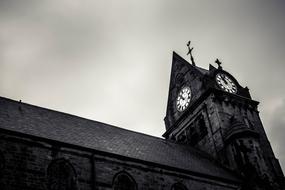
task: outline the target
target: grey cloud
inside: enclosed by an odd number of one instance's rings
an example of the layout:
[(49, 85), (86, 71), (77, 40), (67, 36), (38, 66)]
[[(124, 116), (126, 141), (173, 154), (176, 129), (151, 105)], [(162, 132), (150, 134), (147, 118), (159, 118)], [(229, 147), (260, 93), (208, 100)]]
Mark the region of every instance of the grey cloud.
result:
[[(265, 126), (269, 133), (274, 133), (272, 143), (277, 149), (278, 154), (284, 164), (282, 130), (282, 115), (277, 116), (270, 120), (272, 113), (276, 108), (280, 99), (284, 99), (285, 89), (284, 77), (285, 71), (285, 44), (284, 1), (279, 0), (267, 1), (263, 0), (239, 1), (218, 0), (213, 4), (212, 0), (202, 1), (195, 1), (183, 0), (178, 2), (173, 0), (143, 1), (135, 1), (131, 0), (115, 1), (108, 0), (104, 1), (34, 0), (2, 0), (0, 4), (0, 95), (15, 99), (21, 99), (26, 102), (78, 115), (157, 136), (161, 136), (164, 131), (163, 119), (166, 107), (172, 53), (173, 49), (186, 59), (186, 41), (192, 40), (194, 47), (194, 54), (197, 65), (205, 68), (217, 58), (222, 60), (224, 68), (235, 76), (243, 86), (249, 86), (253, 98), (261, 102), (261, 114), (265, 114), (264, 123), (272, 126)], [(285, 110), (281, 107), (279, 111)]]

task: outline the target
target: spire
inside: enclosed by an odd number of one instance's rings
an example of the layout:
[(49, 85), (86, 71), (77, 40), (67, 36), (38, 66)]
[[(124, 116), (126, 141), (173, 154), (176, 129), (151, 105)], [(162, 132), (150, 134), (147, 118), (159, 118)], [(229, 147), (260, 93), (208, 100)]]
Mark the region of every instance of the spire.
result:
[(190, 58), (193, 66), (196, 66), (194, 59), (192, 55), (193, 46), (191, 49), (190, 46), (191, 41), (190, 40), (187, 44), (188, 50), (187, 56), (188, 55), (190, 54)]

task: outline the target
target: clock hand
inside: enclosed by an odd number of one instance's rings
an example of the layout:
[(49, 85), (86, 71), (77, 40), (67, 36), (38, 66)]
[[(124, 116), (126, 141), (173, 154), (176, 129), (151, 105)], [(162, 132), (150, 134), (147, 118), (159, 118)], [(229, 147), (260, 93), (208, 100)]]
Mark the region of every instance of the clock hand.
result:
[(228, 84), (227, 80), (226, 80), (224, 75), (221, 75), (222, 80), (223, 80), (226, 85)]

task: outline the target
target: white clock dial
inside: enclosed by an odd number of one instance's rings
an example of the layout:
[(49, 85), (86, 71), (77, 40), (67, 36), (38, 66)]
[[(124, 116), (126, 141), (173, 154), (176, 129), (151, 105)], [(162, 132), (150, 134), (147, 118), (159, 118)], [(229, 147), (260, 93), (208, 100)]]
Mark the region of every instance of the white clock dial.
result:
[(183, 111), (189, 106), (191, 98), (191, 91), (190, 87), (186, 86), (187, 87), (183, 87), (180, 91), (177, 97), (176, 103), (177, 109), (177, 110), (181, 112)]
[(237, 86), (230, 77), (229, 78), (226, 74), (220, 73), (219, 72), (216, 76), (216, 80), (220, 88), (227, 92), (232, 93), (237, 93)]

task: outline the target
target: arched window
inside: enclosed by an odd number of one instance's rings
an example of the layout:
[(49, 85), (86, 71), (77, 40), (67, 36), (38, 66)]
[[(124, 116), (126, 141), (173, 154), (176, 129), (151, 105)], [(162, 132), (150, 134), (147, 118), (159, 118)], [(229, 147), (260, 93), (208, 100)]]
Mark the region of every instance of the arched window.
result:
[(1, 178), (4, 169), (5, 163), (5, 161), (3, 153), (0, 151), (0, 176)]
[(203, 115), (201, 114), (199, 117), (197, 124), (199, 128), (199, 134), (201, 137), (202, 139), (207, 133), (207, 129)]
[(75, 170), (73, 167), (67, 160), (63, 159), (60, 159), (52, 161), (48, 167), (47, 172), (47, 186), (49, 190), (77, 190), (77, 178)]
[(113, 189), (116, 190), (137, 190), (137, 186), (135, 181), (134, 180), (128, 173), (124, 172), (121, 172), (117, 174), (114, 179), (113, 184)]
[(251, 129), (255, 129), (254, 128), (252, 123), (248, 118), (244, 117), (244, 122), (246, 126), (247, 127)]
[(171, 190), (187, 190), (187, 189), (183, 184), (179, 183), (175, 183), (171, 188)]

